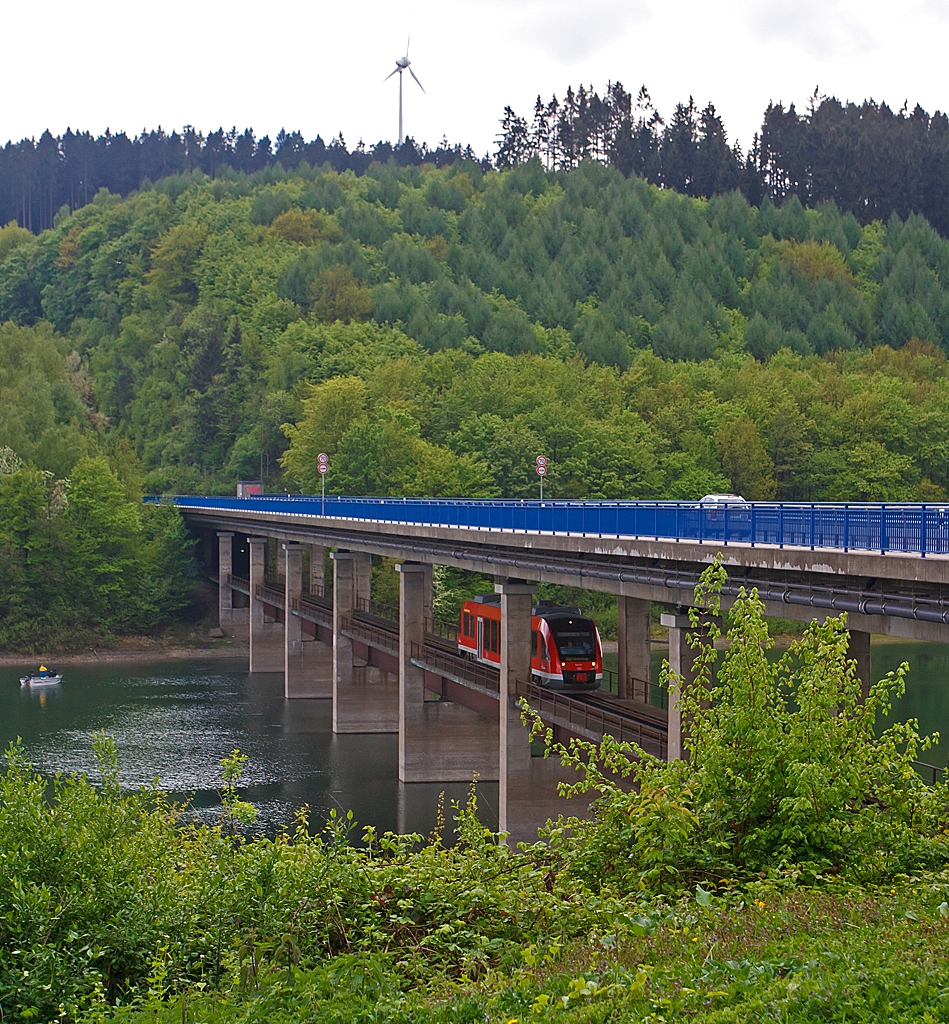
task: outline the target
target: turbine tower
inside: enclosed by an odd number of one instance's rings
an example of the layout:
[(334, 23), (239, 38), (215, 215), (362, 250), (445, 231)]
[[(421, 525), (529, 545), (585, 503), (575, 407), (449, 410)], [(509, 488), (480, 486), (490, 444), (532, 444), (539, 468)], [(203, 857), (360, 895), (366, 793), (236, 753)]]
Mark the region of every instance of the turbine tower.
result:
[(399, 131), (398, 144), (401, 145), (403, 141), (403, 110), (402, 75), (404, 71), (408, 70), (411, 76), (422, 90), (424, 94), (428, 95), (415, 73), (410, 66), (409, 51), (410, 35), (407, 44), (405, 56), (395, 60), (396, 67), (383, 81), (387, 80), (393, 75), (399, 73)]

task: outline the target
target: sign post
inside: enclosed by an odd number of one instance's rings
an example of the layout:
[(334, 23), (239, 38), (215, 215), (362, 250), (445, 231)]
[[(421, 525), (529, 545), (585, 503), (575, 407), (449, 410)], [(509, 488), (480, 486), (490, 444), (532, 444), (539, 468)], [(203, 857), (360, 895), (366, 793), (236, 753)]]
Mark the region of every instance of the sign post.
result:
[(325, 452), (318, 455), (318, 470), (321, 476), (321, 515), (325, 517), (325, 478), (328, 471), (328, 456)]
[(540, 500), (543, 501), (543, 487), (544, 477), (547, 472), (547, 458), (541, 455), (536, 457), (536, 471), (540, 479)]

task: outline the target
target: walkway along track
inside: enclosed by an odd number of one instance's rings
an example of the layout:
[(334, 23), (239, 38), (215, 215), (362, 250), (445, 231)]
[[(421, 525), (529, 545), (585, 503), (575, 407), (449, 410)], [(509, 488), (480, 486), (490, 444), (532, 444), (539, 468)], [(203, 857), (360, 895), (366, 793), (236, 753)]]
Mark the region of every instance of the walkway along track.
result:
[[(649, 753), (664, 760), (667, 755), (665, 713), (659, 708), (637, 707), (601, 692), (573, 695), (547, 689), (528, 681), (517, 680), (516, 696), (525, 698), (547, 724), (561, 728), (574, 735), (598, 743), (607, 733), (617, 740), (637, 744)], [(494, 700), (499, 699), (500, 683), (498, 669), (465, 658), (450, 647), (447, 639), (430, 631), (424, 644), (411, 643), (411, 662), (422, 669)], [(341, 621), (342, 633), (350, 638), (393, 655), (399, 654), (398, 625), (391, 620), (370, 612), (355, 610), (352, 616)], [(310, 596), (295, 602), (291, 613), (326, 627), (332, 624), (332, 608), (327, 600)], [(270, 603), (272, 597), (276, 607), (283, 607), (283, 594), (263, 584), (258, 596)], [(437, 629), (441, 624), (435, 622), (428, 624)]]

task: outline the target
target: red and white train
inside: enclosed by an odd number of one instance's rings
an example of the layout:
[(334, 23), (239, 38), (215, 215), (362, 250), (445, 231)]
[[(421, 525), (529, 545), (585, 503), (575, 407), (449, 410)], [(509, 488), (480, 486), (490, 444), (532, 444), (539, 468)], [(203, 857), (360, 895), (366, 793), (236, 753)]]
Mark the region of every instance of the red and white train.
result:
[[(594, 620), (583, 615), (579, 608), (541, 601), (532, 608), (532, 680), (550, 689), (576, 691), (600, 689), (603, 676), (602, 647)], [(475, 660), (492, 665), (500, 665), (500, 595), (479, 595), (464, 603), (460, 615), (458, 645), (460, 653)]]

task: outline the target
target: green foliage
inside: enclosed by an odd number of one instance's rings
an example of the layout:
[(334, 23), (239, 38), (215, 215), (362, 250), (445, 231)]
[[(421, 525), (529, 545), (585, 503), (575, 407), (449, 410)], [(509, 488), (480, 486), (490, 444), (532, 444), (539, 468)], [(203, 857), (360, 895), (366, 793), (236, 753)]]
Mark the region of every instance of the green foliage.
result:
[[(357, 492), (535, 496), (533, 457), (542, 450), (551, 460), (545, 493), (560, 498), (691, 498), (734, 487), (750, 498), (940, 500), (949, 492), (946, 361), (949, 327), (944, 289), (949, 247), (917, 216), (861, 226), (829, 205), (806, 211), (796, 199), (753, 208), (738, 194), (695, 200), (587, 162), (568, 172), (545, 172), (536, 160), (508, 172), (480, 174), (472, 164), (438, 168), (372, 164), (360, 178), (327, 170), (270, 171), (255, 178), (186, 176), (124, 198), (104, 193), (35, 240), (11, 233), (0, 267), (0, 320), (31, 327), (4, 326), (0, 338), (0, 442), (61, 478), (88, 449), (83, 438), (99, 431), (109, 451), (124, 437), (140, 460), (145, 490), (231, 491), (236, 476), (264, 476), (272, 484), (314, 488), (307, 455), (287, 454), (286, 422), (303, 431), (308, 386), (350, 376), (366, 382), (370, 413), (341, 448), (341, 436), (314, 439), (318, 451), (335, 447), (329, 486)], [(364, 463), (387, 454), (395, 460), (391, 476)]]
[(0, 481), (0, 569), (6, 582), (0, 597), (0, 647), (26, 651), (54, 647), (76, 649), (107, 641), (114, 633), (150, 630), (173, 617), (189, 604), (193, 577), (190, 559), (191, 541), (178, 511), (170, 506), (142, 506), (136, 465), (127, 448), (118, 445), (115, 459), (124, 479), (120, 479), (103, 457), (84, 457), (77, 462), (67, 480), (61, 480), (13, 457), (8, 448)]
[[(939, 737), (920, 737), (915, 720), (877, 729), (878, 718), (889, 716), (892, 695), (902, 695), (907, 665), (873, 685), (864, 701), (853, 661), (848, 661), (845, 617), (812, 624), (777, 663), (765, 657), (771, 641), (757, 593), (741, 594), (729, 612), (728, 643), (719, 665), (717, 613), (724, 570), (715, 563), (705, 573), (695, 595), (703, 613), (692, 610), (696, 679), (686, 690), (666, 665), (662, 679), (679, 699), (689, 759), (667, 763), (605, 737), (601, 747), (577, 741), (552, 748), (584, 774), (568, 793), (599, 792), (592, 820), (561, 820), (547, 832), (566, 869), (592, 886), (664, 892), (703, 883), (717, 888), (760, 877), (812, 883), (833, 876), (874, 883), (922, 869), (944, 866), (949, 856), (945, 826), (949, 809), (949, 785), (927, 786), (913, 768), (913, 761)], [(618, 777), (633, 779), (633, 788), (619, 784)]]
[(31, 328), (19, 328), (8, 322), (0, 327), (0, 440), (20, 457), (58, 475), (65, 475), (89, 447), (85, 429), (88, 423), (87, 411), (67, 365), (67, 348), (63, 339), (56, 336), (48, 324), (43, 323)]

